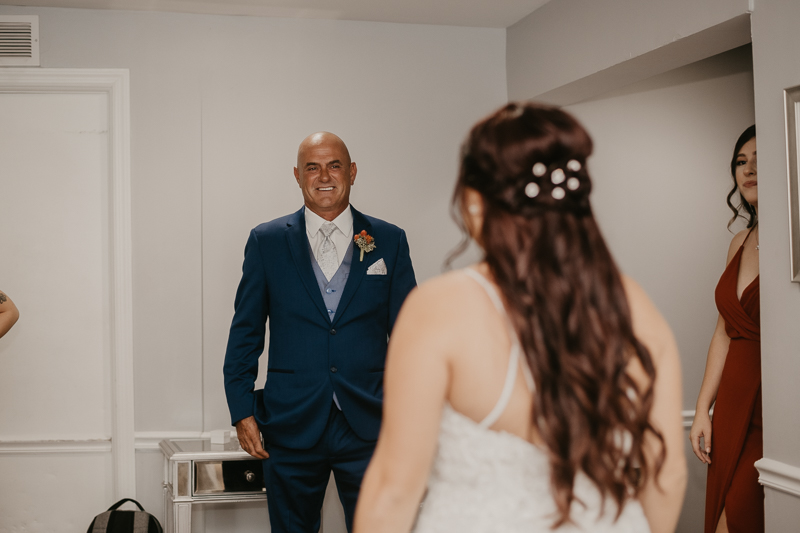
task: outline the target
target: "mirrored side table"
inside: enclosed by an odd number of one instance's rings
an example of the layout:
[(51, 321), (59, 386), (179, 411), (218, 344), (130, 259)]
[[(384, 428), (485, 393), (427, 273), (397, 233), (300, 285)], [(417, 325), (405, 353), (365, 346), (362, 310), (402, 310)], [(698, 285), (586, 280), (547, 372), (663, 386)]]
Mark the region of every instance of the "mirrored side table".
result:
[(266, 500), (261, 460), (252, 457), (241, 449), (237, 440), (233, 438), (228, 444), (211, 444), (210, 439), (177, 439), (163, 440), (158, 444), (164, 456), (164, 480), (163, 485), (166, 516), (165, 528), (167, 533), (191, 533), (192, 506), (196, 504), (250, 502), (257, 500)]

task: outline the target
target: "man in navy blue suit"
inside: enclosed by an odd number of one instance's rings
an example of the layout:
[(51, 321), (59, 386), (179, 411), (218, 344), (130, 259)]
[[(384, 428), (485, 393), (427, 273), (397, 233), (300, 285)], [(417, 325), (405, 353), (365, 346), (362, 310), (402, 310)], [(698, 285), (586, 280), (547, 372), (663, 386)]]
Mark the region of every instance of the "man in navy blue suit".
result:
[[(379, 434), (383, 393), (382, 382), (388, 339), (403, 301), (416, 284), (405, 233), (398, 227), (356, 211), (348, 201), (358, 170), (342, 140), (330, 133), (320, 132), (308, 136), (300, 145), (294, 175), (303, 194), (304, 207), (292, 214), (257, 226), (250, 234), (245, 250), (242, 278), (235, 299), (235, 309), (224, 364), (225, 389), (232, 420), (243, 450), (263, 461), (271, 532), (318, 532), (320, 525), (320, 510), (331, 471), (334, 475), (349, 532), (362, 478)], [(269, 338), (267, 378), (264, 390), (254, 390), (259, 358), (264, 348), (266, 324), (269, 317)]]

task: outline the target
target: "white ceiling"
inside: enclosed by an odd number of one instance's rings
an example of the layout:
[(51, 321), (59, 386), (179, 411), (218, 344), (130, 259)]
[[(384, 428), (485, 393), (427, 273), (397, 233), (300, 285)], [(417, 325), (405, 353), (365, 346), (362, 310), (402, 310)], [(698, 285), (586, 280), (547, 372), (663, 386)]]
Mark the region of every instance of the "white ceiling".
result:
[(550, 0), (0, 0), (0, 4), (26, 6), (162, 11), (190, 13), (305, 18), (447, 25), (458, 26), (504, 28), (509, 27)]

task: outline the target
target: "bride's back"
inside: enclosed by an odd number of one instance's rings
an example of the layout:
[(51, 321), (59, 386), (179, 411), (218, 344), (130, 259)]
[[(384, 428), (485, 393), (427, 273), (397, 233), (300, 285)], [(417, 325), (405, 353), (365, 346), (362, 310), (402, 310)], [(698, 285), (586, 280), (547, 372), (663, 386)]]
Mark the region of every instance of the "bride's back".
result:
[[(433, 346), (445, 359), (448, 377), (438, 436), (438, 444), (427, 486), (427, 493), (415, 526), (415, 533), (503, 531), (507, 533), (550, 530), (559, 514), (552, 492), (549, 454), (532, 420), (535, 398), (529, 368), (507, 315), (497, 286), (493, 283), (486, 263), (449, 273), (423, 284), (414, 295), (411, 305), (419, 321), (443, 334)], [(571, 504), (569, 521), (556, 528), (559, 533), (584, 531), (644, 533), (651, 530), (639, 500), (629, 498), (619, 510), (609, 498), (604, 500), (596, 485), (578, 468), (573, 483), (574, 498), (581, 504)], [(657, 368), (674, 365), (674, 342), (668, 327), (645, 293), (632, 279), (622, 278), (635, 332), (650, 350)], [(638, 359), (632, 358), (625, 369), (642, 390), (653, 384)]]
[[(427, 487), (427, 494), (416, 524), (415, 533), (503, 531), (507, 533), (549, 530), (558, 515), (551, 488), (551, 472), (548, 454), (532, 422), (533, 396), (530, 371), (523, 357), (519, 357), (519, 343), (510, 325), (496, 287), (489, 279), (486, 264), (454, 272), (425, 283), (419, 291), (417, 305), (428, 309), (430, 327), (451, 333), (436, 347), (445, 353), (450, 376), (445, 405), (442, 411), (437, 450)], [(609, 499), (604, 502), (597, 488), (581, 471), (574, 478), (574, 495), (583, 504), (571, 506), (569, 522), (558, 528), (561, 533), (582, 531), (647, 533), (649, 526), (639, 501), (627, 501), (617, 517), (617, 510)], [(649, 314), (636, 303), (637, 314)], [(645, 316), (636, 321), (653, 319)]]
[[(561, 110), (530, 104), (509, 104), (474, 127), (462, 149), (461, 169), (453, 201), (470, 237), (483, 249), (485, 260), (474, 269), (451, 272), (421, 285), (406, 298), (391, 337), (384, 383), (384, 418), (381, 435), (361, 493), (383, 495), (364, 499), (376, 520), (362, 522), (373, 528), (388, 521), (392, 508), (403, 509), (397, 531), (407, 528), (409, 499), (399, 496), (398, 486), (419, 497), (429, 472), (428, 494), (419, 518), (419, 531), (529, 531), (554, 525), (567, 532), (575, 521), (591, 531), (647, 531), (640, 503), (644, 503), (652, 530), (667, 531), (674, 526), (685, 480), (680, 411), (680, 372), (676, 347), (668, 327), (639, 287), (619, 273), (592, 214), (589, 198), (592, 185), (585, 163), (592, 150), (592, 140), (576, 120)], [(655, 479), (671, 490), (658, 494)], [(391, 498), (380, 489), (394, 486)]]
[[(530, 371), (524, 357), (518, 357), (512, 383), (507, 382), (512, 356), (512, 347), (519, 342), (503, 307), (499, 310), (493, 297), (501, 298), (484, 262), (467, 269), (455, 271), (440, 277), (431, 283), (438, 286), (427, 288), (440, 294), (429, 296), (448, 308), (435, 319), (442, 329), (454, 332), (451, 338), (452, 345), (446, 348), (452, 355), (449, 361), (451, 376), (447, 392), (447, 400), (454, 409), (477, 423), (482, 422), (497, 406), (505, 389), (510, 388), (509, 398), (489, 429), (509, 433), (541, 447), (542, 441), (532, 421), (534, 394), (530, 380)], [(655, 349), (650, 350), (658, 367), (662, 358), (662, 346), (670, 341), (671, 334), (668, 327), (645, 293), (632, 279), (622, 276), (637, 336)], [(627, 371), (640, 388), (646, 388), (653, 384), (638, 360), (634, 358), (629, 363)], [(469, 271), (474, 272), (485, 280), (482, 285)]]
[[(452, 299), (449, 312), (441, 316), (442, 327), (460, 333), (452, 336), (450, 365), (452, 374), (446, 399), (456, 411), (479, 423), (491, 413), (501, 398), (507, 380), (513, 345), (518, 342), (510, 328), (510, 324), (504, 310), (498, 310), (487, 290), (465, 271), (456, 271), (440, 278), (442, 294), (459, 295)], [(523, 357), (517, 360), (510, 397), (494, 423), (489, 426), (491, 430), (508, 432), (532, 443), (542, 444), (532, 423), (533, 392), (529, 387), (525, 378), (529, 370)], [(488, 278), (488, 271), (484, 263), (476, 266), (474, 271), (483, 276), (491, 291), (498, 294)]]

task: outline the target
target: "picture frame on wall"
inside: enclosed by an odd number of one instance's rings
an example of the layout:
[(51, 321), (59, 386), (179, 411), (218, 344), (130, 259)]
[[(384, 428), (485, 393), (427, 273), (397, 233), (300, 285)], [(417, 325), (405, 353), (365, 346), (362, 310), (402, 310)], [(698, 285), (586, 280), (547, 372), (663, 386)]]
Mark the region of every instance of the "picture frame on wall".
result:
[(790, 224), (790, 251), (791, 277), (792, 281), (800, 283), (800, 163), (798, 159), (800, 155), (800, 113), (800, 86), (784, 89), (785, 100), (788, 180)]

